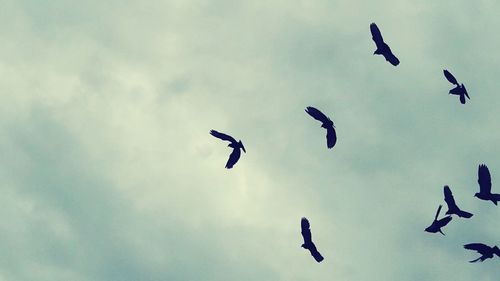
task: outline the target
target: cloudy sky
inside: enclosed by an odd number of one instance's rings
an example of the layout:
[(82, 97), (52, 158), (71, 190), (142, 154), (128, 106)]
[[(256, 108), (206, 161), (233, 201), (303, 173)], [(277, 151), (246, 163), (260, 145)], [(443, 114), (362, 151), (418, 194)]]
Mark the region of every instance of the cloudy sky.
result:
[[(489, 260), (481, 264), (467, 263), (477, 255), (461, 248), (466, 243), (500, 244), (500, 207), (472, 198), (477, 188), (477, 165), (486, 162), (493, 176), (493, 188), (500, 192), (500, 135), (498, 121), (500, 63), (499, 2), (490, 0), (474, 1), (340, 0), (284, 1), (173, 0), (157, 1), (51, 1), (1, 0), (0, 19), (0, 280), (28, 281), (267, 280), (419, 281), (423, 280), (496, 281), (500, 273), (500, 260)], [(446, 236), (424, 233), (443, 199), (442, 186), (450, 185), (460, 207), (475, 214), (471, 220), (455, 219), (444, 229)], [(223, 169), (230, 149), (207, 133), (213, 128), (242, 140), (248, 150), (232, 170)], [(324, 130), (303, 111), (306, 106), (315, 106), (330, 116), (337, 126), (338, 142), (333, 151), (326, 148)], [(368, 27), (375, 21), (402, 64), (395, 68), (376, 55)], [(310, 218), (314, 241), (326, 259), (318, 265), (301, 247), (300, 217)], [(446, 92), (452, 87), (443, 77), (442, 69), (449, 69), (466, 85), (472, 99), (464, 106)]]

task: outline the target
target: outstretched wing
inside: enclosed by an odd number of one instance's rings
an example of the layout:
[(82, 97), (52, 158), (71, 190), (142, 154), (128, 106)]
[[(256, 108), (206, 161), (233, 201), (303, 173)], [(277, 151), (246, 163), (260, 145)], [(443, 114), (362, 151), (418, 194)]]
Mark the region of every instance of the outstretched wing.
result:
[(444, 71), (443, 69), (444, 75), (449, 82), (453, 84), (458, 85), (458, 83), (456, 79), (449, 71), (445, 69)]
[(230, 155), (225, 167), (228, 169), (230, 169), (236, 164), (240, 157), (241, 153), (240, 149), (235, 147)]
[(480, 188), (480, 193), (489, 194), (491, 193), (491, 184), (492, 186), (491, 180), (491, 176), (489, 170), (487, 166), (483, 164), (480, 164), (478, 170), (478, 181)]
[(311, 116), (315, 119), (322, 122), (323, 123), (327, 123), (332, 121), (324, 114), (319, 110), (313, 107), (309, 106), (310, 107), (307, 107), (305, 111)]
[(388, 52), (383, 53), (384, 58), (388, 61), (394, 66), (396, 66), (400, 63), (399, 59), (395, 56), (389, 48)]
[(334, 127), (333, 129), (333, 125), (332, 127), (328, 127), (327, 130), (326, 138), (327, 140), (327, 146), (329, 149), (333, 148), (336, 143), (337, 139), (336, 133)]
[(472, 243), (464, 245), (464, 248), (469, 250), (473, 250), (477, 252), (482, 255), (486, 254), (487, 253), (491, 250), (491, 247), (481, 243)]
[(322, 255), (319, 252), (316, 247), (314, 243), (311, 242), (308, 246), (308, 248), (311, 254), (318, 263), (322, 261), (324, 259)]
[(442, 205), (439, 205), (439, 206), (436, 213), (435, 218), (434, 220), (437, 221), (439, 216), (440, 210), (441, 212)]
[(450, 186), (445, 185), (444, 188), (444, 199), (448, 206), (449, 211), (450, 210), (456, 208), (457, 208), (456, 202), (455, 201), (450, 188), (448, 187)]
[(373, 41), (374, 41), (377, 46), (377, 47), (382, 44), (383, 44), (383, 38), (379, 29), (375, 23), (371, 23), (370, 25), (370, 29), (372, 36)]
[(215, 130), (211, 130), (210, 133), (213, 136), (222, 140), (233, 142), (236, 142), (236, 140), (232, 137), (226, 134), (222, 133), (219, 132)]
[(301, 232), (304, 242), (304, 244), (308, 244), (312, 243), (312, 239), (311, 234), (309, 220), (308, 222), (307, 218), (303, 217), (301, 220)]

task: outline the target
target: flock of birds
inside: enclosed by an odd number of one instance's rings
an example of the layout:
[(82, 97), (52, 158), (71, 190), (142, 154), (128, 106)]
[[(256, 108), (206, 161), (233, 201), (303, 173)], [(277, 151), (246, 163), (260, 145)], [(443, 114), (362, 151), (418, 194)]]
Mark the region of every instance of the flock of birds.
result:
[[(434, 220), (430, 226), (425, 229), (426, 232), (434, 233), (438, 232), (444, 235), (442, 228), (448, 224), (452, 219), (452, 215), (467, 219), (471, 218), (473, 214), (462, 210), (457, 206), (451, 190), (449, 186), (444, 186), (444, 199), (447, 205), (448, 209), (445, 217), (439, 219), (439, 214), (443, 205), (439, 205)], [(491, 193), (491, 175), (486, 165), (480, 164), (478, 171), (478, 182), (480, 187), (480, 191), (474, 195), (480, 200), (491, 201), (496, 205), (500, 200), (500, 194)], [(331, 119), (315, 107), (309, 106), (305, 110), (311, 117), (322, 123), (321, 127), (326, 130), (326, 136), (327, 148), (330, 149), (335, 146), (337, 139), (334, 123)], [(373, 55), (381, 55), (390, 63), (394, 66), (399, 65), (400, 61), (392, 52), (390, 48), (384, 41), (380, 31), (376, 24), (372, 22), (370, 29), (376, 48)], [(233, 137), (215, 130), (210, 130), (211, 135), (222, 140), (231, 142), (227, 145), (233, 149), (224, 168), (231, 169), (237, 163), (241, 155), (241, 150), (246, 153), (245, 148), (241, 140), (237, 141)], [(310, 224), (307, 218), (303, 217), (301, 220), (301, 233), (304, 241), (301, 247), (309, 251), (311, 255), (317, 262), (322, 262), (324, 258), (317, 249), (312, 239)], [(481, 243), (472, 243), (464, 245), (465, 249), (477, 251), (481, 256), (469, 262), (483, 261), (487, 259), (492, 258), (496, 255), (500, 258), (500, 249), (496, 246), (491, 247)], [(458, 82), (456, 78), (447, 70), (443, 70), (446, 79), (455, 86), (448, 94), (459, 96), (460, 103), (465, 105), (466, 99), (470, 99), (464, 84)]]

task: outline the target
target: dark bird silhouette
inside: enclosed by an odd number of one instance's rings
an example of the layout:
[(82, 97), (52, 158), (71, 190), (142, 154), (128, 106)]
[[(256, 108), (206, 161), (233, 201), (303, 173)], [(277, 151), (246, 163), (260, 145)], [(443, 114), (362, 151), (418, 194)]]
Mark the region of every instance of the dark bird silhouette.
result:
[(327, 146), (329, 149), (333, 148), (336, 143), (337, 139), (334, 123), (325, 115), (320, 111), (317, 109), (313, 107), (309, 106), (305, 110), (308, 114), (318, 121), (322, 122), (322, 126), (321, 127), (326, 129), (327, 131), (326, 137), (327, 141)]
[(396, 66), (400, 63), (399, 59), (393, 54), (389, 46), (384, 42), (383, 38), (379, 29), (375, 23), (370, 24), (371, 35), (372, 33), (372, 38), (375, 43), (377, 48), (373, 54), (376, 55), (383, 55), (387, 62), (388, 60), (392, 65)]
[(452, 217), (451, 216), (447, 216), (439, 220), (438, 221), (438, 217), (442, 207), (442, 205), (439, 205), (439, 206), (436, 213), (435, 218), (431, 225), (425, 229), (426, 232), (435, 233), (439, 232), (443, 235), (445, 235), (441, 230), (441, 228), (447, 225), (452, 219)]
[(478, 261), (483, 262), (484, 260), (493, 258), (494, 254), (500, 257), (500, 250), (497, 246), (491, 247), (481, 243), (472, 243), (464, 245), (464, 248), (469, 250), (473, 250), (482, 255), (477, 259), (469, 261), (471, 263), (477, 262)]
[(309, 250), (311, 254), (318, 263), (322, 261), (324, 259), (323, 257), (318, 251), (315, 245), (312, 241), (312, 237), (310, 227), (309, 220), (308, 222), (307, 218), (303, 217), (301, 220), (301, 232), (304, 242), (301, 246), (303, 248)]
[(491, 180), (491, 176), (489, 170), (487, 166), (483, 164), (480, 164), (478, 170), (478, 182), (480, 187), (480, 191), (474, 195), (478, 198), (487, 201), (492, 201), (496, 206), (499, 200), (500, 202), (500, 194), (497, 194), (491, 193), (491, 187), (492, 185)]
[(237, 142), (234, 138), (226, 134), (213, 130), (212, 131), (211, 129), (210, 134), (215, 137), (225, 141), (229, 141), (231, 143), (227, 146), (233, 148), (233, 150), (229, 157), (229, 158), (226, 164), (225, 168), (230, 169), (234, 166), (240, 157), (241, 154), (240, 149), (244, 151), (246, 154), (246, 151), (241, 140)]
[(473, 216), (474, 215), (468, 212), (464, 211), (463, 211), (457, 206), (449, 186), (445, 185), (444, 188), (444, 199), (447, 204), (448, 208), (446, 215), (450, 215), (454, 214), (460, 217), (465, 218), (469, 218)]
[(449, 82), (455, 85), (455, 88), (451, 89), (448, 94), (457, 95), (458, 95), (461, 103), (464, 104), (466, 103), (465, 97), (470, 98), (464, 85), (465, 84), (459, 84), (456, 78), (447, 70), (443, 70), (445, 76)]

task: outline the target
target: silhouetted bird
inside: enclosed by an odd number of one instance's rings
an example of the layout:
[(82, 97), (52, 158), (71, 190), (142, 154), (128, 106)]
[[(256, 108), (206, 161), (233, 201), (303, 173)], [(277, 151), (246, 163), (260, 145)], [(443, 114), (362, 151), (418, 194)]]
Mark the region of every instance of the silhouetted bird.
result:
[(500, 250), (497, 246), (491, 247), (481, 243), (472, 243), (464, 245), (464, 248), (469, 250), (473, 250), (482, 255), (477, 259), (469, 261), (471, 263), (479, 261), (483, 262), (484, 260), (492, 258), (494, 254), (500, 257)]
[(455, 77), (447, 70), (443, 70), (445, 76), (449, 82), (457, 86), (449, 91), (449, 94), (456, 95), (458, 95), (462, 104), (465, 104), (466, 100), (465, 101), (465, 97), (470, 98), (464, 85), (465, 84), (459, 84)]
[(445, 187), (444, 185), (444, 199), (447, 204), (448, 208), (446, 215), (450, 215), (454, 214), (460, 217), (466, 218), (470, 218), (474, 215), (470, 213), (465, 211), (460, 210), (458, 206), (456, 204), (450, 188), (446, 185)]
[(241, 140), (238, 142), (232, 137), (223, 133), (213, 130), (211, 130), (210, 133), (213, 136), (222, 140), (228, 141), (230, 142), (229, 147), (233, 148), (233, 150), (229, 157), (229, 158), (226, 164), (225, 168), (230, 169), (234, 166), (240, 157), (241, 154), (240, 149), (244, 151), (246, 154), (246, 151)]
[(384, 41), (380, 31), (375, 23), (370, 24), (371, 35), (372, 33), (372, 38), (375, 43), (377, 48), (374, 53), (374, 55), (383, 55), (385, 59), (391, 63), (392, 65), (397, 66), (400, 62), (397, 57), (393, 54), (390, 48)]
[(309, 106), (305, 110), (308, 114), (318, 121), (322, 122), (322, 126), (321, 127), (326, 129), (327, 131), (326, 137), (327, 141), (327, 146), (329, 149), (333, 148), (336, 143), (337, 139), (334, 123), (325, 115), (320, 111), (317, 109), (313, 107)]
[(430, 226), (425, 229), (426, 232), (435, 233), (439, 232), (444, 235), (445, 235), (441, 230), (441, 228), (447, 225), (452, 219), (452, 217), (451, 216), (447, 216), (439, 220), (438, 221), (438, 217), (442, 207), (442, 205), (439, 205), (435, 218), (433, 222)]
[(500, 201), (500, 194), (495, 194), (491, 193), (491, 186), (492, 186), (490, 173), (486, 165), (482, 164), (480, 164), (478, 170), (478, 181), (480, 188), (480, 192), (476, 193), (475, 196), (476, 197), (482, 200), (491, 201), (492, 201), (496, 206), (498, 201)]
[(301, 220), (301, 231), (304, 242), (301, 246), (302, 247), (310, 251), (311, 254), (317, 262), (321, 262), (324, 258), (323, 257), (318, 251), (315, 245), (312, 241), (312, 236), (311, 234), (309, 221), (304, 217)]

